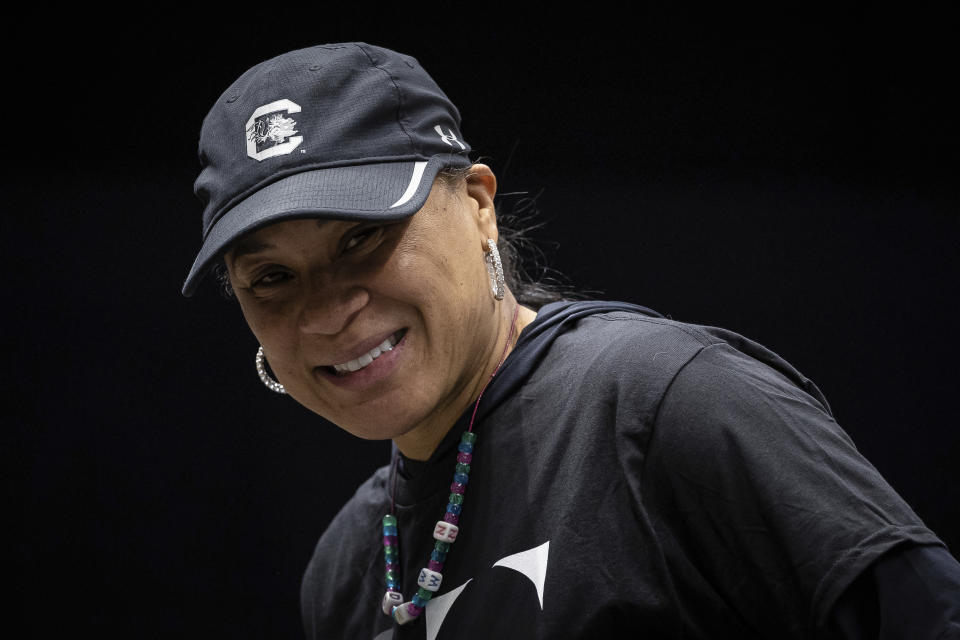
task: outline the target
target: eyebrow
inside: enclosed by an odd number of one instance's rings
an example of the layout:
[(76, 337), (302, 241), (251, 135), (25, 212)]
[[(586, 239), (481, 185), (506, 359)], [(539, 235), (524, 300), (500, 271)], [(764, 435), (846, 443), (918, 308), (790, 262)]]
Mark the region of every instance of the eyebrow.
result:
[(239, 243), (231, 252), (231, 262), (235, 263), (241, 257), (245, 255), (254, 254), (266, 250), (275, 248), (275, 245), (269, 243), (248, 241)]

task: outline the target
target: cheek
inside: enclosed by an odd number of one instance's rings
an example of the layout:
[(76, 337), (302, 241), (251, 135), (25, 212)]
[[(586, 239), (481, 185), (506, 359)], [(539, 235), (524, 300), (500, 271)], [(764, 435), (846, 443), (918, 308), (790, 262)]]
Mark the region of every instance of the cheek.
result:
[(259, 344), (264, 347), (270, 367), (279, 375), (292, 371), (291, 363), (295, 360), (298, 343), (295, 328), (295, 320), (291, 320), (293, 311), (286, 305), (264, 304), (252, 299), (240, 299), (241, 307), (245, 321)]

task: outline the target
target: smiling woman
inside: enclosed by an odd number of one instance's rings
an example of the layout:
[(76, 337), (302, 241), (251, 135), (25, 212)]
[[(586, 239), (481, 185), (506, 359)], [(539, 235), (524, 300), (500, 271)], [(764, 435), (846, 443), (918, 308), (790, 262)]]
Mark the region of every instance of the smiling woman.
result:
[[(426, 460), (465, 406), (475, 397), (494, 368), (516, 301), (500, 306), (492, 296), (484, 259), (487, 239), (497, 237), (492, 205), (496, 184), (491, 170), (476, 164), (469, 175), (455, 188), (437, 182), (417, 215), (400, 221), (380, 222), (285, 220), (250, 233), (225, 254), (230, 278), (246, 320), (287, 392), (297, 401), (355, 435), (370, 439), (394, 439), (406, 456)], [(518, 315), (517, 333), (533, 319), (534, 312), (523, 308)]]
[(310, 638), (528, 638), (665, 637), (865, 638), (882, 626), (915, 638), (952, 637), (960, 627), (959, 599), (939, 596), (960, 593), (960, 567), (944, 546), (852, 445), (817, 386), (771, 350), (727, 330), (674, 321), (644, 307), (618, 302), (558, 300), (517, 288), (509, 245), (502, 242), (494, 204), (498, 184), (490, 167), (470, 162), (458, 111), (414, 58), (359, 42), (296, 50), (254, 66), (225, 91), (203, 122), (196, 193), (204, 204), (202, 245), (182, 290), (188, 296), (210, 269), (222, 269), (259, 344), (257, 368), (265, 384), (359, 438), (394, 441), (394, 457), (361, 486), (321, 536), (302, 581), (301, 604), (305, 630)]

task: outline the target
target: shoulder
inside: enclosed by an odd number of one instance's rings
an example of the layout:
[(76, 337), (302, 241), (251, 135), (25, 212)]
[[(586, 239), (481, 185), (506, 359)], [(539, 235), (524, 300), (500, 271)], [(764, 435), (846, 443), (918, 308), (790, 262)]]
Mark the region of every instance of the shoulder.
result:
[[(876, 558), (900, 543), (937, 544), (938, 540), (857, 448), (834, 418), (814, 386), (807, 387), (795, 371), (747, 354), (728, 341), (706, 346), (679, 371), (663, 397), (647, 449), (643, 472), (644, 502), (660, 517), (678, 542), (721, 583), (730, 575), (755, 574), (758, 592), (748, 594), (751, 602), (764, 603), (770, 578), (794, 581), (797, 593), (777, 601), (805, 602), (814, 620), (821, 621), (844, 588)], [(744, 588), (731, 584), (730, 591)]]
[(624, 406), (631, 404), (638, 408), (640, 420), (647, 425), (655, 419), (663, 399), (683, 372), (680, 394), (691, 388), (693, 393), (725, 369), (729, 376), (768, 378), (800, 391), (829, 413), (829, 405), (815, 384), (777, 354), (758, 343), (727, 329), (659, 317), (642, 312), (639, 307), (622, 303), (580, 303), (594, 306), (593, 312), (580, 314), (566, 310), (573, 321), (567, 322), (566, 330), (557, 336), (534, 379), (577, 388), (594, 395), (599, 394)]

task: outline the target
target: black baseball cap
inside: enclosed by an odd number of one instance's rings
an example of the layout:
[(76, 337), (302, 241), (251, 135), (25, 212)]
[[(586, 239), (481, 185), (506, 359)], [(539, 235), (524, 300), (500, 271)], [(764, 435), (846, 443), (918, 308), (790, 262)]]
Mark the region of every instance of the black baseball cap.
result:
[(470, 166), (469, 146), (460, 133), (460, 112), (414, 58), (380, 47), (359, 42), (315, 46), (286, 53), (256, 65), (243, 74), (222, 94), (203, 121), (198, 152), (202, 169), (193, 189), (203, 204), (202, 245), (183, 286), (182, 294), (190, 297), (211, 265), (242, 235), (276, 221), (304, 217), (389, 221), (408, 217), (423, 207), (438, 171), (449, 166)]

